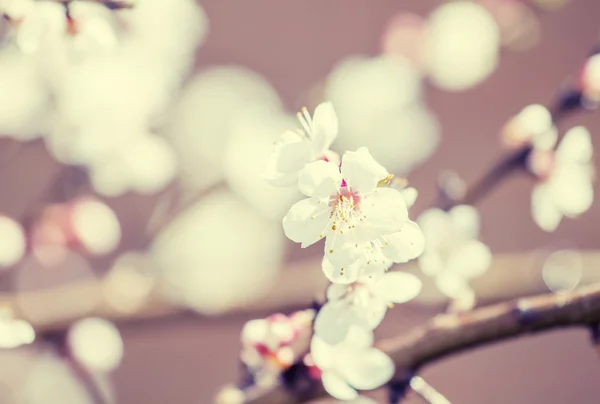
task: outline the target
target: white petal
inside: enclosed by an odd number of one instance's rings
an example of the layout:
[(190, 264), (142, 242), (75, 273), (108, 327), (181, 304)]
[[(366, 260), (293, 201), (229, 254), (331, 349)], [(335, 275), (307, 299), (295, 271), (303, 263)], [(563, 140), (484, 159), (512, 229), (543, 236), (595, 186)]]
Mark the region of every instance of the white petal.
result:
[(348, 287), (347, 285), (339, 284), (331, 284), (327, 289), (326, 296), (327, 294), (327, 300), (337, 300), (343, 297), (348, 291)]
[(594, 194), (591, 179), (591, 168), (586, 166), (571, 164), (558, 168), (553, 174), (547, 185), (552, 199), (557, 208), (565, 215), (571, 217), (575, 217), (589, 209), (592, 205)]
[(354, 324), (355, 318), (350, 311), (347, 304), (343, 301), (335, 300), (329, 302), (322, 306), (316, 316), (314, 324), (314, 333), (320, 338), (327, 343), (333, 345), (340, 343), (347, 337), (350, 326)]
[(399, 191), (403, 194), (402, 195), (405, 200), (408, 209), (410, 209), (414, 204), (418, 196), (418, 192), (415, 188), (411, 187), (407, 187)]
[(322, 268), (325, 275), (332, 283), (337, 284), (348, 284), (354, 282), (358, 279), (362, 263), (357, 260), (353, 263), (344, 266), (343, 269), (339, 267), (333, 265), (325, 254), (322, 261)]
[(471, 293), (471, 289), (466, 279), (462, 277), (450, 273), (448, 274), (443, 274), (435, 278), (436, 285), (441, 292), (447, 296), (456, 299), (458, 299), (468, 293)]
[(373, 346), (374, 340), (374, 336), (372, 331), (356, 326), (351, 326), (349, 330), (348, 334), (346, 338), (343, 342), (345, 347), (352, 347), (353, 349), (360, 348), (369, 348)]
[(322, 373), (321, 377), (323, 385), (328, 394), (332, 395), (331, 396), (340, 400), (352, 400), (358, 397), (358, 392), (345, 382), (339, 375), (332, 371), (327, 371)]
[(350, 385), (360, 390), (372, 390), (382, 386), (390, 380), (394, 374), (395, 370), (395, 366), (391, 358), (381, 351), (375, 348), (371, 348), (367, 350), (356, 352), (354, 356), (347, 358), (344, 362), (344, 366), (339, 370)]
[(303, 248), (312, 244), (324, 237), (323, 233), (330, 223), (329, 210), (327, 203), (319, 203), (318, 199), (309, 198), (300, 201), (292, 206), (282, 221), (284, 231), (287, 237), (296, 242), (302, 243)]
[(334, 109), (332, 103), (328, 102), (324, 102), (317, 106), (314, 113), (313, 118), (312, 138), (314, 151), (318, 154), (324, 153), (330, 146), (336, 138), (338, 131), (338, 119)]
[(492, 261), (492, 255), (488, 246), (478, 240), (470, 240), (457, 247), (450, 255), (447, 262), (447, 270), (457, 275), (466, 279), (470, 279), (483, 275), (489, 268)]
[(355, 152), (346, 152), (342, 158), (342, 164), (341, 171), (344, 178), (350, 187), (354, 190), (362, 193), (366, 193), (375, 190), (379, 181), (387, 177), (389, 174), (385, 168), (375, 161), (366, 148), (362, 147)]
[(363, 218), (363, 222), (357, 222), (356, 227), (356, 236), (358, 241), (371, 241), (381, 236), (393, 233), (401, 230), (406, 224), (408, 220), (408, 211), (404, 199), (399, 191), (389, 188), (380, 188), (367, 195), (366, 195), (360, 203), (360, 213)]
[(416, 221), (424, 234), (427, 249), (437, 248), (438, 245), (444, 243), (448, 233), (449, 228), (453, 225), (447, 212), (437, 208), (432, 208), (426, 210), (418, 217)]
[(397, 263), (404, 263), (416, 258), (423, 253), (425, 246), (425, 239), (423, 233), (418, 225), (414, 222), (409, 220), (399, 231), (382, 237), (383, 253), (390, 260)]
[(435, 276), (441, 273), (446, 269), (446, 265), (441, 255), (436, 250), (428, 251), (426, 250), (423, 254), (419, 256), (418, 260), (419, 266), (421, 270), (425, 275), (430, 276)]
[(532, 216), (536, 224), (543, 230), (549, 232), (553, 232), (558, 227), (563, 215), (561, 211), (557, 208), (548, 192), (546, 184), (541, 184), (534, 187), (531, 198), (531, 210)]
[(465, 238), (477, 238), (480, 231), (480, 216), (476, 208), (470, 205), (457, 205), (448, 212), (453, 223)]
[(421, 281), (415, 276), (411, 274), (402, 272), (388, 272), (376, 281), (372, 287), (373, 292), (379, 297), (388, 302), (400, 303), (404, 303), (416, 297), (421, 290)]
[(275, 145), (266, 162), (265, 173), (264, 178), (274, 185), (289, 185), (294, 181), (299, 170), (303, 168), (305, 164), (312, 161), (314, 157), (310, 143), (298, 134), (292, 131), (286, 131)]
[(265, 340), (269, 330), (269, 325), (267, 321), (263, 319), (255, 319), (247, 322), (243, 327), (241, 335), (241, 339), (244, 344), (250, 344), (260, 342)]
[(332, 232), (328, 234), (325, 245), (325, 255), (330, 261), (335, 268), (344, 268), (349, 265), (351, 265), (364, 256), (365, 252), (365, 243), (359, 243), (356, 239), (356, 231), (348, 231), (343, 234), (336, 232)]
[(308, 164), (299, 172), (298, 183), (300, 191), (307, 196), (312, 196), (322, 198), (332, 195), (337, 195), (342, 179), (338, 166), (333, 163), (322, 161), (317, 161)]
[(571, 129), (566, 133), (557, 149), (556, 156), (557, 162), (574, 162), (585, 163), (590, 162), (593, 152), (593, 148), (589, 131), (584, 126), (578, 126)]
[(327, 344), (327, 343), (317, 336), (313, 336), (310, 343), (310, 353), (315, 364), (323, 371), (332, 367), (334, 362), (334, 354), (335, 352), (331, 345)]
[(365, 286), (358, 287), (352, 294), (353, 300), (352, 310), (351, 312), (353, 316), (353, 324), (363, 328), (365, 330), (373, 330), (380, 325), (384, 318), (388, 308), (388, 303), (378, 296), (373, 295), (369, 288)]

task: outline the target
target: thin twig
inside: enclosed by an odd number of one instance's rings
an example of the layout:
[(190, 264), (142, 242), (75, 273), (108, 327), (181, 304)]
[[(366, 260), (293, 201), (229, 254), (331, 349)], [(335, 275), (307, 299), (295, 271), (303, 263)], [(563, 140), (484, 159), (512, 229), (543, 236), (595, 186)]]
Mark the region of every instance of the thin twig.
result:
[[(571, 292), (546, 294), (528, 298), (524, 298), (478, 309), (464, 313), (440, 315), (404, 334), (380, 342), (376, 345), (391, 357), (396, 366), (396, 377), (401, 378), (427, 365), (446, 357), (466, 350), (533, 333), (568, 327), (588, 327), (597, 324), (600, 319), (600, 284), (594, 284)], [(280, 383), (265, 387), (253, 387), (246, 390), (244, 404), (296, 404), (306, 402), (326, 395), (320, 383), (314, 382), (312, 387), (301, 394)]]

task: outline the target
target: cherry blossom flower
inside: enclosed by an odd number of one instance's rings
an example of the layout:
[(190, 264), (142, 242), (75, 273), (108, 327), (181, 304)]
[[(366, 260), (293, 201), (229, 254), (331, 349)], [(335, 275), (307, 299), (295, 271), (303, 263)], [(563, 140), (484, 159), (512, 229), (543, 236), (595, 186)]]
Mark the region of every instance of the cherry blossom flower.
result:
[(533, 219), (539, 227), (548, 232), (554, 231), (558, 226), (563, 216), (574, 218), (588, 210), (593, 202), (593, 188), (592, 181), (594, 175), (592, 161), (593, 149), (589, 132), (584, 126), (577, 126), (568, 131), (554, 153), (551, 166), (546, 176), (541, 178), (540, 182), (536, 185), (532, 193), (531, 206)]
[(373, 347), (373, 333), (358, 327), (352, 327), (343, 341), (336, 345), (330, 345), (318, 336), (314, 336), (311, 341), (311, 358), (320, 373), (321, 380), (326, 391), (332, 396), (341, 400), (352, 400), (358, 398), (357, 390), (371, 390), (379, 387), (388, 382), (393, 376), (395, 369), (394, 363), (385, 353)]
[(479, 240), (480, 222), (479, 214), (473, 206), (465, 205), (458, 205), (447, 212), (437, 208), (433, 208), (424, 212), (417, 220), (425, 236), (425, 250), (419, 258), (419, 266), (426, 275), (433, 277), (437, 286), (443, 293), (452, 298), (457, 299), (472, 293), (468, 281), (481, 275), (487, 271), (491, 263), (491, 253), (488, 247)]
[(538, 104), (533, 104), (523, 108), (520, 112), (507, 122), (502, 131), (502, 140), (505, 145), (511, 148), (516, 148), (531, 144), (535, 149), (542, 150), (549, 150), (553, 148), (557, 140), (558, 133), (553, 121), (551, 114), (546, 107)]
[(354, 262), (359, 256), (361, 246), (382, 236), (400, 231), (408, 221), (408, 211), (402, 193), (395, 189), (378, 186), (379, 182), (391, 176), (386, 170), (373, 159), (366, 148), (361, 148), (354, 152), (348, 152), (343, 155), (341, 172), (335, 163), (319, 161), (308, 164), (299, 174), (299, 187), (301, 192), (309, 197), (294, 204), (283, 219), (283, 226), (286, 236), (292, 240), (301, 243), (303, 248), (313, 244), (323, 238), (327, 237), (325, 249), (327, 257), (337, 265)]
[(582, 92), (586, 99), (592, 102), (600, 102), (600, 53), (597, 53), (588, 59), (583, 69), (580, 79), (580, 84)]
[(364, 275), (358, 281), (348, 285), (332, 284), (327, 291), (328, 302), (321, 308), (316, 317), (314, 326), (315, 334), (328, 343), (333, 344), (340, 343), (347, 335), (350, 329), (355, 326), (369, 330), (375, 329), (382, 321), (388, 308), (395, 303), (404, 303), (416, 297), (421, 289), (421, 281), (413, 275), (402, 272), (385, 272), (378, 275)]
[(299, 172), (306, 164), (319, 160), (330, 161), (339, 164), (339, 156), (328, 149), (338, 135), (338, 120), (332, 104), (327, 102), (318, 105), (312, 118), (305, 107), (298, 114), (298, 118), (302, 126), (302, 130), (288, 130), (283, 133), (280, 139), (275, 145), (273, 150), (266, 163), (265, 179), (274, 185), (292, 185), (296, 180)]
[(294, 353), (290, 346), (299, 336), (301, 332), (309, 327), (314, 317), (313, 309), (296, 312), (289, 316), (278, 313), (263, 319), (252, 320), (246, 323), (242, 331), (241, 338), (243, 346), (242, 359), (247, 366), (262, 371), (280, 371), (290, 366), (294, 359)]

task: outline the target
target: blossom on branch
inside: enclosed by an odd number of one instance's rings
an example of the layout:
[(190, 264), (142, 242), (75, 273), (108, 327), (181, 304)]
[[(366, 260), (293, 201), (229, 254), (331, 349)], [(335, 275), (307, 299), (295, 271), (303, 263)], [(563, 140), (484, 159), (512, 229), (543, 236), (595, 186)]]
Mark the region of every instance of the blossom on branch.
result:
[[(330, 345), (316, 335), (312, 338), (310, 348), (310, 358), (316, 369), (314, 373), (319, 374), (325, 389), (331, 396), (341, 400), (352, 400), (358, 397), (357, 390), (371, 390), (379, 387), (388, 382), (393, 376), (395, 369), (394, 363), (385, 353), (373, 347), (373, 333), (358, 327), (352, 327), (343, 341), (336, 345)], [(304, 362), (311, 362), (309, 359)]]
[(552, 116), (547, 108), (538, 104), (533, 104), (525, 107), (516, 115), (506, 123), (501, 133), (502, 142), (509, 148), (514, 149), (529, 145), (541, 150), (549, 150), (553, 148), (557, 141), (558, 133), (553, 121)]
[(301, 130), (288, 130), (283, 133), (280, 140), (276, 143), (272, 152), (267, 161), (265, 178), (274, 185), (292, 185), (296, 180), (299, 172), (306, 164), (319, 160), (330, 161), (339, 165), (339, 156), (328, 149), (338, 135), (338, 118), (331, 103), (326, 102), (318, 105), (312, 118), (307, 109), (303, 108), (301, 113), (298, 113), (298, 118), (302, 126)]
[(425, 274), (432, 277), (441, 292), (454, 299), (460, 299), (472, 297), (472, 291), (469, 285), (469, 281), (484, 274), (490, 267), (492, 257), (489, 247), (479, 240), (480, 224), (479, 214), (473, 206), (467, 205), (458, 205), (447, 211), (436, 208), (430, 209), (422, 213), (417, 222), (422, 229), (425, 236), (425, 249), (418, 262), (421, 269)]
[[(540, 180), (532, 191), (531, 203), (532, 215), (535, 222), (544, 230), (550, 232), (556, 230), (563, 216), (574, 218), (585, 212), (590, 208), (593, 201), (593, 182), (594, 173), (592, 161), (593, 149), (589, 132), (584, 126), (578, 126), (568, 130), (555, 152), (541, 154), (534, 150), (530, 158), (530, 167)], [(544, 160), (547, 164), (539, 162)]]
[(375, 277), (371, 275), (364, 275), (357, 281), (349, 285), (333, 284), (327, 289), (327, 297), (328, 301), (319, 311), (315, 319), (314, 330), (316, 335), (329, 344), (337, 344), (344, 340), (352, 327), (359, 327), (369, 331), (375, 329), (382, 321), (388, 308), (393, 306), (393, 303), (404, 303), (411, 300), (417, 296), (421, 289), (421, 282), (416, 276), (402, 272), (384, 272)]

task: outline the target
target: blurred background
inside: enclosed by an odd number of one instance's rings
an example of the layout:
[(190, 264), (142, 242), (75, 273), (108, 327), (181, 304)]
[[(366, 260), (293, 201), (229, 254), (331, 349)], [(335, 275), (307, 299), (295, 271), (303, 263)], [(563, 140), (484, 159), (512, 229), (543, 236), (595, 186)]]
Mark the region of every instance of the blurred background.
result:
[[(600, 3), (595, 0), (369, 1), (351, 0), (284, 2), (274, 0), (234, 1), (138, 0), (133, 8), (111, 12), (94, 2), (72, 1), (67, 19), (60, 1), (5, 1), (0, 71), (0, 258), (4, 340), (0, 337), (0, 403), (92, 403), (75, 374), (60, 359), (56, 339), (99, 378), (112, 400), (119, 403), (210, 403), (220, 386), (238, 380), (240, 331), (245, 321), (274, 311), (272, 306), (293, 307), (310, 306), (313, 294), (325, 288), (317, 258), (320, 246), (302, 250), (284, 237), (280, 219), (299, 196), (296, 190), (270, 187), (261, 177), (265, 159), (283, 129), (298, 126), (294, 113), (305, 105), (312, 111), (321, 100), (332, 100), (340, 120), (340, 135), (332, 147), (339, 152), (365, 146), (390, 171), (406, 177), (420, 193), (412, 217), (436, 200), (439, 174), (450, 168), (470, 185), (507, 152), (500, 143), (500, 130), (509, 119), (530, 103), (551, 106), (563, 85), (581, 80), (582, 68), (600, 37)], [(426, 368), (423, 376), (453, 403), (597, 403), (600, 391), (597, 381), (600, 364), (584, 330), (568, 330), (506, 342), (454, 356)], [(478, 204), (482, 218), (482, 238), (496, 254), (563, 249), (597, 249), (600, 208), (594, 206), (578, 220), (565, 220), (554, 234), (541, 231), (532, 221), (530, 210), (532, 179), (524, 174), (510, 179)], [(542, 262), (534, 257), (481, 281), (489, 300), (547, 290), (542, 277)], [(392, 335), (427, 320), (440, 309), (441, 298), (427, 288), (423, 296), (392, 311), (377, 334)], [(559, 132), (584, 124), (593, 135), (600, 132), (600, 115), (581, 111), (560, 121)], [(582, 268), (583, 278), (594, 278), (595, 268)], [(110, 317), (116, 324), (99, 320), (97, 316)]]

